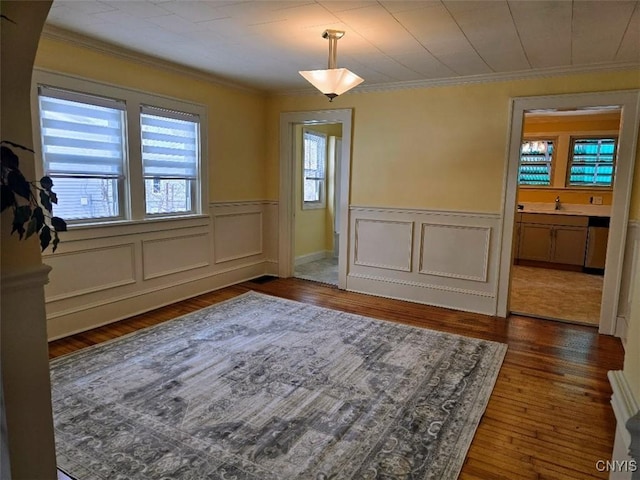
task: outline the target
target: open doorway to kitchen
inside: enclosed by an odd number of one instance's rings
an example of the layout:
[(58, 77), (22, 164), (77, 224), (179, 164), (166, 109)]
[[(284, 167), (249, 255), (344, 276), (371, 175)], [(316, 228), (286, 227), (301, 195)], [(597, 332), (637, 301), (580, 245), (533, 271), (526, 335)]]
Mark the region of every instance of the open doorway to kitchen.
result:
[(511, 272), (510, 308), (512, 313), (594, 326), (599, 325), (615, 170), (615, 161), (622, 113), (619, 105), (571, 110), (541, 111), (526, 111), (524, 116), (518, 179), (513, 268)]
[[(511, 310), (510, 301), (511, 271), (515, 254), (518, 195), (518, 185), (525, 113), (530, 112), (549, 112), (600, 108), (620, 107), (621, 117), (615, 162), (615, 175), (612, 195), (604, 274), (602, 288), (599, 329), (599, 333), (625, 335), (616, 328), (628, 219), (638, 128), (638, 105), (640, 98), (640, 91), (634, 90), (517, 98), (512, 99), (510, 139), (509, 143), (503, 213), (502, 244), (496, 314), (505, 318)], [(555, 294), (549, 286), (546, 295), (550, 298)], [(555, 197), (552, 202), (555, 210)]]
[[(280, 124), (280, 194), (279, 217), (279, 277), (297, 276), (333, 284), (346, 290), (347, 280), (348, 239), (348, 211), (352, 115), (351, 109), (282, 113)], [(302, 267), (317, 260), (326, 260), (327, 265), (307, 276)], [(317, 153), (326, 150), (326, 164), (318, 161)], [(304, 157), (306, 139), (309, 158)]]

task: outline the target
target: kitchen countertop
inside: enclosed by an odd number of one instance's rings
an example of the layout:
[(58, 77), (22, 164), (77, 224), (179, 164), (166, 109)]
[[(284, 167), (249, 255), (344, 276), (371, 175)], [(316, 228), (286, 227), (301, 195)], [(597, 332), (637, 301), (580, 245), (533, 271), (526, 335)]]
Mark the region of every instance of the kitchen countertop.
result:
[(523, 202), (518, 204), (523, 206), (523, 209), (518, 209), (517, 213), (549, 214), (556, 215), (591, 216), (592, 217), (611, 217), (611, 205), (563, 204), (561, 202), (561, 208), (556, 211), (554, 203), (529, 203)]

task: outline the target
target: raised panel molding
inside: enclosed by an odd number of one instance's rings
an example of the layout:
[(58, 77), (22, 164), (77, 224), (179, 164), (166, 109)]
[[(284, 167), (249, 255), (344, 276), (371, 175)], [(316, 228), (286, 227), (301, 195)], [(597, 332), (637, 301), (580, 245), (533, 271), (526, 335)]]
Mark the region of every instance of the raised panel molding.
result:
[[(495, 315), (497, 306), (497, 288), (500, 235), (495, 234), (501, 229), (501, 215), (478, 212), (444, 211), (353, 206), (350, 209), (350, 247), (349, 268), (346, 285), (347, 290), (405, 300), (464, 311)], [(363, 245), (367, 246), (363, 253)]]
[(356, 219), (355, 226), (354, 265), (356, 265), (407, 272), (411, 272), (413, 233), (413, 222), (363, 219)]
[(464, 279), (479, 282), (487, 282), (491, 227), (466, 226), (428, 223), (421, 224), (419, 273), (427, 275)]
[(214, 246), (215, 258), (214, 262), (218, 264), (263, 254), (263, 218), (262, 209), (256, 211), (242, 211), (234, 213), (216, 213), (214, 217)]
[(142, 241), (142, 253), (143, 279), (148, 280), (208, 266), (209, 264), (209, 233), (198, 233), (175, 237), (145, 240)]
[(85, 249), (55, 254), (48, 257), (47, 262), (52, 268), (49, 285), (45, 286), (46, 302), (53, 302), (136, 283), (135, 244), (131, 243)]

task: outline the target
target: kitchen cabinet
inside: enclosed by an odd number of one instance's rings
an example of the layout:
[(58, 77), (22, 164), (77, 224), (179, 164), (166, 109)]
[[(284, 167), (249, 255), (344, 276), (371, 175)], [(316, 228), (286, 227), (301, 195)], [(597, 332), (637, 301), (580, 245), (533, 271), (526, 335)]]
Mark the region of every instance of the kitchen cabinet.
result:
[(585, 254), (587, 243), (588, 217), (584, 216), (552, 214), (531, 214), (523, 213), (520, 218), (519, 233), (519, 243), (517, 251), (517, 259), (526, 260), (584, 266)]

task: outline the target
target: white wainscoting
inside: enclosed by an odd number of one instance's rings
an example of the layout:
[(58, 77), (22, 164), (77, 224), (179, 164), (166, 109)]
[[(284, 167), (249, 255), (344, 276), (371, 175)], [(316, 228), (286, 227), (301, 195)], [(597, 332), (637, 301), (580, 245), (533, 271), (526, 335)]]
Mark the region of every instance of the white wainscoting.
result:
[(629, 220), (628, 225), (625, 247), (625, 251), (621, 282), (618, 310), (618, 315), (616, 321), (616, 327), (615, 336), (619, 337), (623, 340), (623, 345), (626, 344), (626, 337), (631, 306), (633, 287), (634, 289), (633, 280), (636, 276), (636, 267), (640, 253), (640, 222), (636, 220)]
[(466, 212), (452, 212), (355, 206), (350, 208), (350, 247), (347, 284), (349, 290), (461, 310), (493, 315), (496, 311), (496, 303), (500, 215)]
[(277, 203), (268, 201), (211, 203), (208, 215), (186, 218), (74, 229), (61, 235), (61, 242), (57, 252), (45, 255), (43, 260), (52, 267), (49, 284), (45, 288), (49, 339), (58, 338), (105, 324), (187, 298), (263, 275), (277, 273)]

